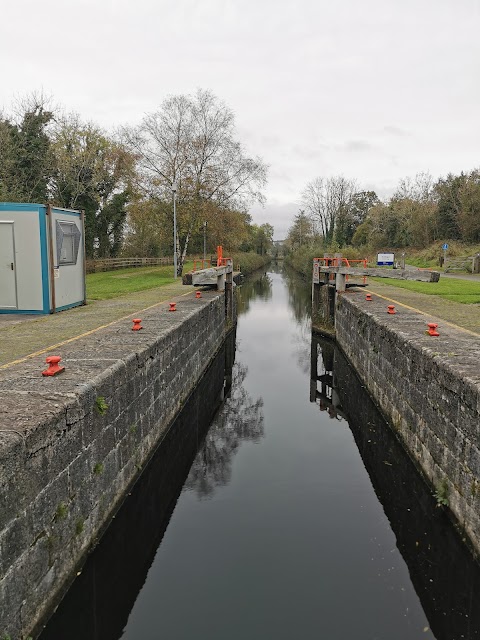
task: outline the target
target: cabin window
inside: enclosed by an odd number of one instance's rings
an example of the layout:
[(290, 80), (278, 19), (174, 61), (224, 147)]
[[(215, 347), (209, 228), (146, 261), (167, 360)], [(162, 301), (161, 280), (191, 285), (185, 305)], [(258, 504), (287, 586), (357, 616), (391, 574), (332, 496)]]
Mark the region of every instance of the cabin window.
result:
[(59, 266), (66, 265), (74, 265), (77, 263), (81, 234), (74, 222), (56, 220), (56, 227), (57, 255), (57, 263)]

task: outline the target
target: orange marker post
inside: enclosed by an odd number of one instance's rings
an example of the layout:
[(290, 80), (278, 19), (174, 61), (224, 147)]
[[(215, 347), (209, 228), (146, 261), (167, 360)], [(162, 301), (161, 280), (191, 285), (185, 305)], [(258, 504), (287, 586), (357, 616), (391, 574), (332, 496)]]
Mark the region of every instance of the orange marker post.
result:
[(427, 323), (428, 329), (426, 333), (431, 336), (438, 336), (440, 335), (438, 331), (436, 330), (438, 326), (438, 324), (434, 323)]
[(134, 331), (138, 331), (144, 328), (141, 325), (141, 319), (136, 318), (138, 319), (132, 319), (133, 325), (132, 330)]
[(49, 366), (47, 370), (42, 371), (42, 376), (54, 376), (64, 371), (65, 367), (58, 365), (61, 360), (61, 356), (49, 356), (46, 358), (46, 362)]

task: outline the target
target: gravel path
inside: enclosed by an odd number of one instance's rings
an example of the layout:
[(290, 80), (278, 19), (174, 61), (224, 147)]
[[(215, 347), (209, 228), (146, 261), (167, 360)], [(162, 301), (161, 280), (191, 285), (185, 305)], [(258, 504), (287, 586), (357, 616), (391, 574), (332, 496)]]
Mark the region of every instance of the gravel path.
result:
[(480, 334), (480, 304), (462, 304), (447, 300), (439, 296), (423, 294), (386, 284), (375, 282), (369, 282), (367, 288), (371, 291), (399, 302), (415, 308), (427, 314), (431, 314), (432, 320), (441, 319), (473, 332)]

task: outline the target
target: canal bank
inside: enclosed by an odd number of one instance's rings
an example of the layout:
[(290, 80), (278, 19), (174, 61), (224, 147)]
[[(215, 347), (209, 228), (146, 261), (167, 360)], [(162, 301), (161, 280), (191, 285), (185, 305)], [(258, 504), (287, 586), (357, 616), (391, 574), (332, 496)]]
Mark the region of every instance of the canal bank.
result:
[(0, 505), (0, 633), (16, 639), (32, 634), (72, 579), (87, 554), (109, 522), (189, 395), (220, 348), (233, 321), (226, 318), (225, 295), (207, 291), (197, 300), (193, 293), (178, 300), (176, 313), (170, 313), (168, 305), (156, 305), (142, 313), (142, 331), (132, 331), (132, 319), (124, 319), (63, 345), (59, 350), (66, 372), (54, 377), (42, 377), (45, 355), (34, 356), (0, 371)]
[[(480, 335), (446, 322), (404, 304), (396, 304), (395, 313), (388, 313), (388, 306), (394, 303), (394, 291), (390, 287), (392, 299), (373, 294), (372, 300), (367, 300), (364, 290), (350, 289), (344, 294), (322, 296), (330, 304), (326, 314), (334, 313), (334, 329), (338, 343), (411, 456), (428, 481), (440, 504), (449, 509), (478, 556), (480, 549)], [(427, 333), (427, 322), (438, 323), (439, 336), (432, 336)], [(329, 294), (334, 290), (328, 286)]]

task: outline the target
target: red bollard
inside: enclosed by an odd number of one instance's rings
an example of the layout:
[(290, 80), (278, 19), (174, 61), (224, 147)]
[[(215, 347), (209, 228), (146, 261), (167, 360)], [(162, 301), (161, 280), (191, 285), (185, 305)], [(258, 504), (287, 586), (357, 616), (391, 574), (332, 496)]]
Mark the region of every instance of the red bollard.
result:
[(144, 328), (141, 325), (141, 319), (136, 318), (138, 319), (132, 319), (133, 325), (132, 330), (134, 331), (138, 331)]
[(169, 311), (172, 311), (170, 312), (176, 311), (176, 302), (170, 302), (170, 307)]
[(372, 297), (371, 294), (367, 294), (365, 300), (368, 301), (372, 301)]
[(439, 336), (440, 334), (436, 330), (438, 326), (438, 324), (434, 323), (427, 323), (428, 328), (429, 327), (426, 333), (431, 336)]
[(396, 313), (394, 305), (389, 305), (387, 309), (387, 313), (390, 314), (396, 314)]
[(61, 360), (61, 356), (50, 356), (46, 358), (46, 362), (49, 366), (49, 368), (41, 372), (43, 376), (53, 376), (58, 374), (64, 371), (65, 367), (58, 365)]
[(198, 299), (202, 297), (201, 294), (201, 293), (198, 289), (195, 294), (196, 299)]

